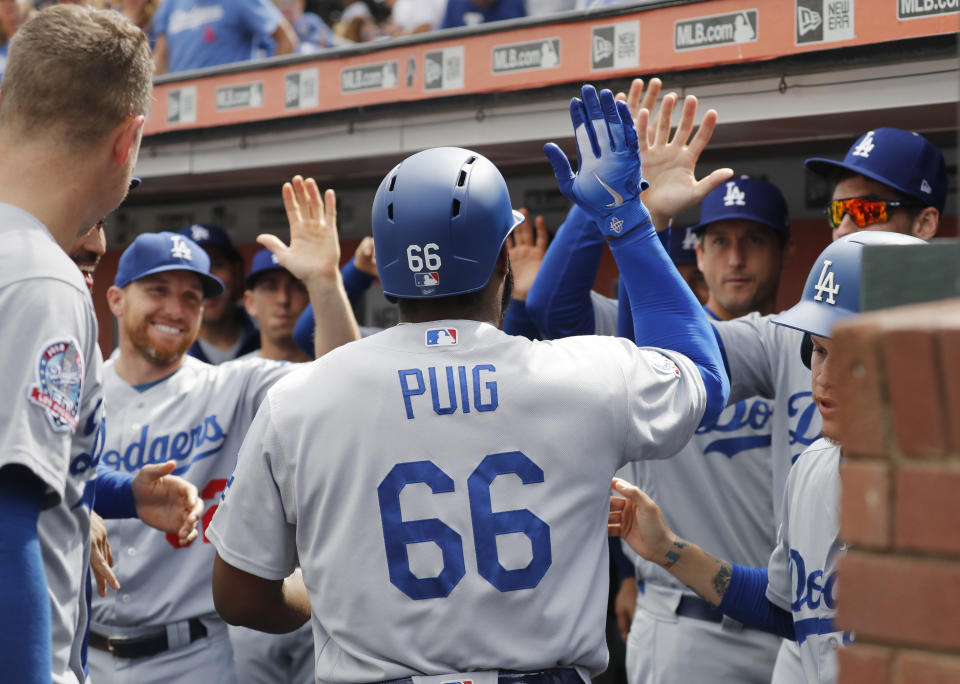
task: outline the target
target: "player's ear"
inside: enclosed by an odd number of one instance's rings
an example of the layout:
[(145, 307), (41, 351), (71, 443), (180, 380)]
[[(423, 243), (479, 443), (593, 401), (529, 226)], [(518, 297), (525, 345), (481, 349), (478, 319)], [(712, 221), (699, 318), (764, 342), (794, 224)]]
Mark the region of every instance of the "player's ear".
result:
[(912, 230), (913, 235), (924, 240), (929, 240), (935, 237), (939, 225), (940, 213), (935, 207), (926, 207), (918, 214), (913, 223)]
[(124, 291), (120, 288), (112, 284), (107, 291), (107, 298), (108, 306), (113, 316), (120, 318), (123, 312), (123, 307)]
[(243, 304), (246, 311), (252, 318), (256, 319), (255, 313), (253, 309), (253, 291), (249, 289), (245, 289), (243, 293)]
[(111, 137), (111, 156), (114, 162), (119, 165), (125, 165), (131, 154), (135, 154), (139, 147), (142, 131), (146, 118), (142, 115), (131, 114), (116, 126)]

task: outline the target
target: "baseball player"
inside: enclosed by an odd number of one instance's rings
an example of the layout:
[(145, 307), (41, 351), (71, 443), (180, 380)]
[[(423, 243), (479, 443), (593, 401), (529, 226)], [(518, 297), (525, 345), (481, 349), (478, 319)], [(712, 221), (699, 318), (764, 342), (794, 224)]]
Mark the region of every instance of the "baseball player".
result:
[[(384, 292), (398, 300), (402, 324), (333, 352), (277, 384), (269, 393), (242, 447), (234, 476), (208, 532), (218, 551), (213, 586), (217, 608), (227, 620), (267, 631), (289, 631), (311, 618), (317, 653), (317, 682), (366, 682), (425, 676), (427, 681), (580, 682), (606, 668), (604, 634), (607, 561), (605, 476), (628, 459), (670, 455), (686, 441), (701, 420), (713, 420), (724, 400), (713, 336), (701, 308), (668, 261), (638, 196), (642, 182), (633, 125), (626, 107), (588, 86), (570, 106), (582, 162), (576, 177), (557, 146), (547, 148), (562, 190), (596, 214), (618, 258), (625, 241), (640, 244), (629, 272), (665, 277), (672, 285), (652, 298), (642, 275), (634, 281), (638, 312), (667, 305), (680, 314), (650, 332), (646, 341), (678, 352), (639, 348), (628, 340), (595, 337), (537, 343), (496, 329), (510, 292), (510, 268), (504, 241), (523, 216), (512, 210), (506, 184), (496, 167), (478, 153), (458, 148), (432, 148), (404, 160), (383, 179), (374, 200), (373, 229)], [(366, 421), (377, 429), (343, 429), (362, 404)], [(299, 558), (303, 575), (285, 581)], [(607, 187), (623, 199), (613, 208)]]
[[(119, 323), (120, 354), (104, 366), (104, 391), (117, 427), (107, 435), (100, 466), (135, 474), (145, 464), (175, 461), (175, 473), (196, 485), (207, 506), (201, 520), (201, 537), (185, 548), (175, 539), (130, 520), (107, 521), (121, 592), (94, 601), (90, 640), (91, 678), (114, 682), (233, 682), (232, 654), (225, 624), (215, 615), (210, 588), (213, 552), (205, 532), (235, 463), (236, 451), (268, 386), (297, 366), (258, 358), (211, 366), (186, 355), (200, 325), (202, 300), (223, 290), (220, 281), (209, 275), (209, 260), (204, 251), (187, 237), (176, 233), (141, 234), (121, 255), (114, 285), (108, 292), (108, 302)], [(260, 236), (260, 242), (278, 256), (281, 264), (306, 284), (313, 302), (322, 315), (324, 334), (317, 334), (318, 353), (358, 335), (337, 269), (338, 253), (337, 234), (323, 223), (323, 208), (315, 182), (297, 177), (282, 190), (293, 236), (289, 248), (273, 236)], [(328, 215), (335, 211), (335, 200), (331, 191), (326, 204)]]
[[(676, 534), (699, 544), (713, 554), (753, 567), (765, 563), (775, 542), (771, 488), (771, 403), (756, 396), (728, 406), (714, 423), (701, 425), (696, 434), (678, 455), (670, 460), (633, 462), (618, 474), (662, 503), (663, 516)], [(639, 596), (632, 581), (623, 581), (620, 592), (637, 598), (627, 637), (627, 673), (630, 684), (709, 681), (769, 683), (780, 643), (779, 638), (729, 620), (655, 564), (638, 559), (636, 573), (644, 588)], [(788, 245), (789, 227), (786, 201), (776, 186), (760, 179), (742, 177), (728, 181), (709, 194), (701, 204), (701, 222), (688, 230), (696, 239), (696, 258), (710, 292), (704, 309), (713, 320), (729, 320), (755, 310), (765, 314), (774, 311), (777, 288)]]
[(35, 14), (13, 37), (0, 100), (0, 227), (6, 247), (0, 255), (0, 309), (6, 322), (2, 341), (7, 357), (0, 367), (6, 397), (0, 406), (0, 525), (0, 577), (6, 590), (0, 593), (0, 668), (4, 680), (20, 682), (82, 682), (85, 676), (81, 653), (87, 603), (84, 588), (88, 579), (91, 485), (103, 441), (101, 367), (95, 312), (81, 274), (66, 255), (81, 226), (89, 227), (119, 204), (127, 190), (136, 159), (151, 86), (152, 69), (147, 39), (115, 13), (60, 5)]
[[(825, 249), (812, 267), (800, 303), (773, 319), (773, 323), (800, 331), (805, 341), (793, 349), (812, 370), (812, 395), (822, 418), (822, 437), (805, 450), (791, 469), (786, 482), (782, 507), (783, 517), (778, 538), (767, 567), (748, 567), (720, 559), (674, 533), (651, 498), (623, 480), (614, 478), (614, 489), (627, 498), (611, 497), (611, 532), (620, 534), (636, 552), (686, 584), (725, 614), (791, 639), (798, 643), (803, 675), (777, 681), (831, 684), (837, 677), (836, 651), (852, 637), (833, 626), (837, 598), (836, 563), (845, 546), (838, 541), (840, 480), (836, 388), (830, 336), (833, 324), (860, 311), (860, 272), (864, 245), (918, 245), (925, 249), (922, 239), (897, 233), (861, 232), (840, 238)], [(720, 505), (716, 515), (725, 515)]]
[(188, 354), (208, 363), (216, 365), (251, 353), (259, 349), (260, 335), (255, 323), (247, 313), (241, 302), (244, 290), (244, 260), (227, 233), (220, 227), (209, 224), (193, 224), (178, 231), (202, 247), (210, 258), (212, 274), (224, 283), (225, 289), (222, 294), (204, 302), (204, 311), (200, 331)]
[[(834, 185), (832, 200), (826, 211), (834, 238), (859, 230), (890, 231), (928, 239), (935, 235), (946, 197), (947, 179), (943, 154), (922, 136), (898, 129), (879, 128), (863, 135), (852, 145), (842, 162), (820, 159), (806, 160), (810, 169), (827, 177)], [(714, 323), (725, 353), (731, 385), (731, 402), (757, 395), (773, 400), (772, 435), (772, 453), (790, 456), (773, 458), (773, 488), (775, 521), (782, 521), (780, 508), (790, 463), (819, 437), (821, 414), (816, 410), (810, 389), (810, 373), (793, 352), (801, 342), (803, 336), (795, 330), (772, 324), (770, 316), (751, 314), (732, 321)], [(796, 643), (784, 640), (774, 672), (774, 682), (796, 680), (800, 671), (800, 658)]]

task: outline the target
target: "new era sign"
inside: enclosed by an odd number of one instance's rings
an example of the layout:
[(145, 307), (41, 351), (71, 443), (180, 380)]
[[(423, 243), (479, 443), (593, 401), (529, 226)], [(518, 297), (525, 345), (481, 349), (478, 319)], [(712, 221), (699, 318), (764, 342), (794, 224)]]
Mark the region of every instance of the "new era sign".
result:
[(591, 44), (591, 66), (592, 70), (635, 68), (639, 66), (639, 21), (631, 21), (605, 26), (594, 27), (592, 31)]
[(796, 45), (854, 39), (854, 0), (796, 0)]

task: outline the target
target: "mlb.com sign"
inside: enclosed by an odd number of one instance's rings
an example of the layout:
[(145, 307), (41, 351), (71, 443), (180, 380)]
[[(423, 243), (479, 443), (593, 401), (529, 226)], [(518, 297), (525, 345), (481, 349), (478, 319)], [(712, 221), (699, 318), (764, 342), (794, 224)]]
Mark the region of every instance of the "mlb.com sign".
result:
[(960, 0), (898, 0), (898, 19), (906, 19), (960, 12)]
[(732, 13), (679, 20), (675, 22), (675, 51), (738, 44), (756, 41), (758, 33), (758, 10), (750, 9)]

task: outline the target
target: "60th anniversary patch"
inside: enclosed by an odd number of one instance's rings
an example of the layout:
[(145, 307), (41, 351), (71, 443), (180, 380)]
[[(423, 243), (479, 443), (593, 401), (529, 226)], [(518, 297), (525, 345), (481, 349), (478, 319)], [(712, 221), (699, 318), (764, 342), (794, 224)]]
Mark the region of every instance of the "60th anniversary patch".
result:
[(42, 409), (53, 429), (58, 432), (75, 432), (78, 423), (83, 377), (83, 361), (77, 341), (72, 337), (48, 342), (42, 346), (35, 364), (36, 383), (28, 388), (28, 400)]

